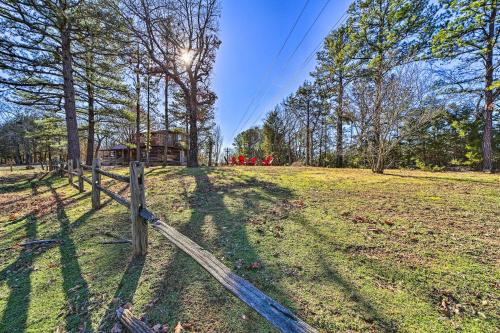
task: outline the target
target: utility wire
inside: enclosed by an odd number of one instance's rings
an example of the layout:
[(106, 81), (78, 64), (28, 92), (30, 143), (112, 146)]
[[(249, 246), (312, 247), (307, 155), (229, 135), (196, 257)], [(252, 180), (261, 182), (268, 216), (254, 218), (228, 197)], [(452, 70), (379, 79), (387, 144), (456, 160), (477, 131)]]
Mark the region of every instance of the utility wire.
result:
[[(285, 65), (281, 66), (281, 70), (286, 68), (295, 54), (306, 38), (324, 11), (331, 0), (327, 0), (305, 33), (299, 43), (295, 48), (291, 55), (290, 55), (285, 63)], [(268, 85), (264, 93), (260, 94), (260, 98), (258, 103), (253, 109), (249, 116), (243, 124), (243, 126), (238, 126), (233, 133), (233, 138), (237, 132), (241, 129), (243, 129), (252, 118), (253, 114), (258, 108), (264, 96), (269, 92), (270, 86)]]
[[(297, 69), (290, 77), (286, 82), (285, 86), (286, 86), (299, 74), (301, 69), (308, 65), (310, 61), (314, 58), (314, 56), (324, 42), (324, 38), (322, 38), (315, 48), (313, 50), (306, 58), (300, 67), (297, 68)], [(347, 14), (346, 10), (341, 17), (336, 21), (334, 25), (330, 28), (329, 33), (330, 33), (341, 23), (342, 23)], [(250, 127), (251, 127), (255, 126), (262, 116), (263, 114), (266, 110), (264, 108), (259, 114), (259, 115), (254, 121)], [(257, 106), (254, 110), (254, 112), (257, 108)]]
[(286, 67), (295, 54), (302, 44), (312, 29), (312, 28), (315, 24), (326, 8), (327, 6), (330, 2), (330, 0), (327, 0), (323, 7), (322, 8), (319, 13), (316, 17), (314, 21), (306, 32), (297, 46), (287, 60), (285, 67)]
[(255, 101), (261, 91), (263, 84), (268, 80), (272, 70), (271, 70), (275, 65), (290, 38), (298, 23), (310, 1), (311, 0), (306, 0), (306, 1), (299, 14), (294, 22), (285, 39), (281, 47), (275, 56), (273, 61), (267, 69), (266, 74), (260, 85), (260, 89), (254, 95), (251, 101), (247, 107), (245, 111), (233, 133), (233, 137), (240, 128), (252, 105)]

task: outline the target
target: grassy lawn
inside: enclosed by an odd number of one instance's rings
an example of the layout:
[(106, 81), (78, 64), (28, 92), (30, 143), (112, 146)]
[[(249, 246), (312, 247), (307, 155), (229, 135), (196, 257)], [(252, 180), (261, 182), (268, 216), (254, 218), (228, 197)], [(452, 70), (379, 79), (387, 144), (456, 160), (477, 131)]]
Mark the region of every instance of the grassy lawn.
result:
[[(215, 255), (227, 265), (322, 332), (497, 332), (500, 325), (500, 255), (500, 176), (477, 173), (434, 173), (388, 170), (385, 175), (374, 175), (369, 170), (271, 167), (199, 168), (160, 167), (146, 169), (147, 202), (150, 209)], [(172, 330), (179, 321), (188, 332), (274, 332), (273, 328), (224, 289), (189, 257), (178, 250), (150, 228), (150, 250), (145, 259), (132, 259), (130, 244), (101, 244), (112, 235), (130, 239), (130, 226), (126, 209), (101, 194), (104, 207), (98, 211), (91, 211), (90, 191), (81, 194), (64, 179), (52, 176), (41, 177), (43, 170), (16, 170), (12, 173), (6, 168), (0, 171), (0, 332), (109, 332), (115, 321), (115, 308), (126, 303), (131, 303), (132, 311), (150, 324), (167, 323)], [(59, 243), (21, 248), (18, 243), (35, 239), (59, 239)], [(128, 197), (128, 188), (110, 181), (108, 186)], [(127, 174), (128, 169), (115, 170)]]

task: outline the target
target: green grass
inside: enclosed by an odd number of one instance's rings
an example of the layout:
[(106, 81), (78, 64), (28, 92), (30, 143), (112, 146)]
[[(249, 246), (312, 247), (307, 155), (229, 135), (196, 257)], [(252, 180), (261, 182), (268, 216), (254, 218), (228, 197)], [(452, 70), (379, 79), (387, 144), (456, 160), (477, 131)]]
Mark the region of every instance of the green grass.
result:
[[(498, 311), (500, 296), (499, 244), (500, 176), (476, 173), (435, 173), (388, 170), (385, 175), (375, 175), (366, 170), (287, 167), (249, 167), (188, 169), (179, 167), (145, 169), (148, 207), (182, 232), (213, 253), (229, 267), (293, 311), (321, 332), (456, 332), (497, 332), (500, 324)], [(130, 239), (129, 217), (126, 209), (116, 203), (108, 203), (98, 211), (91, 211), (89, 190), (81, 194), (64, 179), (48, 175), (40, 181), (32, 179), (35, 174), (42, 175), (43, 170), (0, 169), (0, 332), (52, 332), (57, 328), (71, 332), (109, 332), (115, 321), (114, 310), (128, 301), (133, 307), (132, 311), (150, 324), (167, 323), (171, 332), (178, 321), (189, 332), (275, 332), (270, 325), (224, 289), (189, 257), (178, 250), (154, 230), (150, 230), (149, 254), (143, 259), (132, 259), (130, 244), (100, 244), (111, 233)], [(61, 239), (59, 244), (28, 247), (17, 246), (26, 239)], [(128, 188), (111, 181), (107, 184), (127, 198)], [(248, 266), (260, 262), (262, 267), (254, 270)], [(126, 175), (128, 169), (114, 169)], [(101, 193), (103, 202), (109, 199)]]

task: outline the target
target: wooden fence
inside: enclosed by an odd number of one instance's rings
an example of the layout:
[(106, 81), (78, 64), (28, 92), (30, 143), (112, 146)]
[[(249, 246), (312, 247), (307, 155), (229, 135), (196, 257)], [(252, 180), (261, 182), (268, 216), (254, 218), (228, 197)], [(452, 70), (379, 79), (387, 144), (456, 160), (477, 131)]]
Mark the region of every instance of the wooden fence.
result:
[[(142, 256), (146, 254), (148, 245), (148, 225), (163, 235), (171, 242), (197, 262), (221, 284), (234, 295), (249, 306), (282, 332), (318, 332), (289, 310), (262, 292), (246, 280), (234, 273), (213, 255), (163, 221), (147, 208), (144, 187), (144, 164), (139, 162), (131, 162), (129, 168), (129, 176), (119, 175), (102, 169), (99, 159), (94, 159), (92, 166), (83, 165), (78, 160), (74, 166), (72, 161), (68, 161), (67, 167), (60, 165), (61, 175), (67, 172), (69, 183), (78, 188), (80, 192), (84, 192), (84, 182), (90, 184), (92, 189), (92, 209), (100, 209), (100, 193), (102, 192), (129, 209), (132, 227), (132, 243), (133, 255)], [(143, 323), (132, 315), (128, 309), (117, 313), (123, 325), (132, 332), (154, 332)], [(101, 176), (105, 176), (121, 182), (130, 183), (130, 201), (125, 198), (101, 185)], [(84, 177), (84, 170), (91, 170), (92, 178)], [(77, 177), (77, 185), (73, 181), (73, 176)]]

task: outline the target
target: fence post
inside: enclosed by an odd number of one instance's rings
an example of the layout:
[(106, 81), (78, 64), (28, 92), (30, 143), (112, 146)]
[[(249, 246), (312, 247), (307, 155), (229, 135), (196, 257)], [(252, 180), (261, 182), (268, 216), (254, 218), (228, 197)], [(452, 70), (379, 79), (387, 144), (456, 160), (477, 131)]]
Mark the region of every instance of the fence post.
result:
[(67, 163), (68, 167), (68, 181), (70, 185), (73, 185), (73, 173), (72, 175), (73, 169), (73, 160), (69, 159)]
[(101, 175), (96, 171), (100, 168), (101, 164), (99, 159), (94, 159), (92, 165), (92, 208), (96, 210), (100, 209), (100, 191), (98, 187), (96, 186), (101, 184)]
[(130, 162), (130, 190), (131, 192), (130, 209), (132, 228), (132, 240), (133, 252), (135, 256), (141, 256), (146, 254), (148, 245), (148, 237), (146, 221), (139, 214), (141, 208), (146, 208), (144, 188), (144, 164), (136, 161)]
[(76, 166), (78, 177), (78, 185), (79, 191), (80, 193), (84, 192), (84, 185), (82, 176), (83, 174), (83, 169), (82, 167), (79, 159), (77, 159), (76, 162)]

